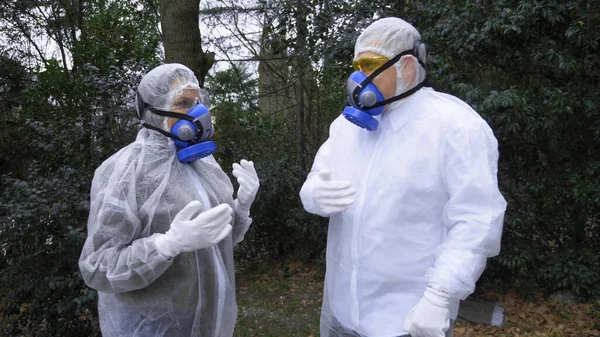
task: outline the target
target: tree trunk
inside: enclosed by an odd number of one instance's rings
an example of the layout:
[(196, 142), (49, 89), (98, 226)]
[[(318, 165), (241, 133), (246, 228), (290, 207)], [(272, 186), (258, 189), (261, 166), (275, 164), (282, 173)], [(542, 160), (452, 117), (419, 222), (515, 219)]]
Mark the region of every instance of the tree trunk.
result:
[(214, 63), (214, 53), (210, 52), (205, 53), (202, 49), (201, 42), (202, 42), (201, 33), (199, 27), (199, 8), (200, 0), (161, 0), (159, 4), (160, 9), (160, 18), (165, 54), (165, 63), (180, 63), (190, 68), (194, 73), (200, 82), (200, 86), (204, 87), (205, 78), (208, 72)]
[(302, 0), (298, 0), (295, 16), (297, 33), (296, 40), (297, 38), (297, 47), (295, 58), (295, 73), (297, 77), (296, 84), (296, 102), (297, 106), (296, 110), (297, 114), (296, 119), (297, 131), (297, 146), (298, 164), (303, 170), (307, 170), (307, 167), (305, 157), (306, 157), (305, 130), (304, 119), (305, 121), (304, 92), (305, 72), (308, 65), (305, 52), (308, 32), (306, 17), (307, 10), (305, 5)]
[[(286, 26), (282, 23), (283, 31), (277, 34), (266, 12), (264, 18), (262, 35), (260, 49), (260, 55), (261, 61), (259, 61), (258, 70), (259, 79), (258, 83), (259, 93), (259, 106), (262, 111), (268, 114), (280, 114), (289, 120), (293, 120), (295, 114), (294, 110), (296, 106), (294, 102), (295, 96), (292, 92), (294, 84), (290, 84), (289, 73), (288, 67), (289, 63), (286, 47), (282, 41), (282, 37), (286, 35)], [(284, 16), (282, 20), (286, 20)]]

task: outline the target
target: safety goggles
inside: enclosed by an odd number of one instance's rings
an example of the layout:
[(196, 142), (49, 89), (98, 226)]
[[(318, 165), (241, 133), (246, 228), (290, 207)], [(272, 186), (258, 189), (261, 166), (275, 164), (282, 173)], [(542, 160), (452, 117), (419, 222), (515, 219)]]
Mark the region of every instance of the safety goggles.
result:
[(200, 101), (199, 97), (194, 97), (190, 95), (182, 95), (174, 100), (172, 104), (172, 108), (179, 110), (183, 110), (188, 111), (190, 110), (198, 104), (200, 103)]
[(356, 60), (352, 62), (354, 70), (359, 70), (364, 73), (368, 74), (374, 71), (379, 68), (389, 60), (387, 57), (381, 56), (374, 56), (372, 57), (363, 57)]

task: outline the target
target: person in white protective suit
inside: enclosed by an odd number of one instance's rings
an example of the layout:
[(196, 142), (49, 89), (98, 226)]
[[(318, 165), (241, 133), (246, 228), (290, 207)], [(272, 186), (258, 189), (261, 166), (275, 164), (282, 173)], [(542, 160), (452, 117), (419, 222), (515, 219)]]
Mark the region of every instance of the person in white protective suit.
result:
[(506, 203), (498, 188), (497, 176), (498, 144), (489, 126), (472, 108), (455, 97), (424, 87), (426, 51), (418, 30), (399, 18), (385, 18), (372, 23), (356, 40), (354, 55), (355, 72), (348, 78), (347, 89), (350, 106), (331, 124), (329, 138), (319, 149), (312, 168), (300, 192), (301, 201), (308, 212), (329, 218), (326, 258), (326, 272), (321, 320), (321, 337), (352, 336), (389, 337), (407, 335), (414, 337), (452, 337), (452, 322), (456, 319), (459, 301), (473, 292), (477, 281), (485, 267), (487, 258), (498, 255)]
[[(259, 182), (252, 162), (243, 160), (240, 164), (234, 164), (233, 173), (240, 185), (234, 201), (232, 182), (210, 154), (215, 147), (209, 139), (212, 134), (212, 122), (207, 108), (199, 103), (204, 97), (198, 81), (191, 70), (180, 64), (165, 64), (155, 68), (145, 75), (139, 84), (137, 96), (138, 115), (144, 126), (138, 133), (136, 140), (110, 157), (97, 168), (92, 183), (88, 233), (79, 262), (79, 267), (85, 283), (98, 291), (98, 308), (100, 325), (103, 337), (201, 337), (232, 337), (237, 313), (233, 261), (233, 246), (242, 240), (251, 223), (249, 211), (259, 187)], [(191, 121), (184, 119), (193, 114)]]

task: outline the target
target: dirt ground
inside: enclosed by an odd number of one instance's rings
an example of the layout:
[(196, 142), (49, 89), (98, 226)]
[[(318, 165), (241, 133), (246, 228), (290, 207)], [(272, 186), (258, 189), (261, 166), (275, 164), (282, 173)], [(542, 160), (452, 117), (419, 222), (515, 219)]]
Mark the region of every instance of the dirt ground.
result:
[[(264, 337), (319, 336), (319, 319), (323, 282), (323, 276), (315, 265), (309, 265), (295, 262), (261, 267), (253, 270), (246, 270), (237, 274), (238, 320), (234, 336), (251, 337), (249, 336)], [(505, 319), (503, 327), (493, 327), (461, 322), (455, 323), (455, 337), (462, 337), (581, 337), (600, 336), (600, 302), (595, 304), (575, 303), (562, 303), (545, 299), (540, 295), (535, 302), (528, 302), (520, 298), (515, 291), (500, 293), (488, 291), (481, 293), (482, 298), (498, 301), (504, 309)]]

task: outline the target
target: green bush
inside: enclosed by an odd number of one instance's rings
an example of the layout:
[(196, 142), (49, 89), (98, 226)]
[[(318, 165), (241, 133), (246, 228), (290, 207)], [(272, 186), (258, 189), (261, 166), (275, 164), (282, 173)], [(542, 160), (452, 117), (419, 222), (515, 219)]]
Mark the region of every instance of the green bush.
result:
[(600, 295), (600, 285), (598, 281), (600, 278), (600, 257), (596, 251), (574, 249), (570, 249), (566, 252), (556, 256), (551, 256), (546, 263), (540, 260), (539, 276), (549, 290), (553, 290), (566, 289), (571, 291), (576, 295), (589, 298), (598, 298)]
[[(256, 83), (246, 68), (238, 67), (208, 77), (207, 86), (213, 100), (212, 113), (216, 120), (216, 139), (218, 150), (215, 155), (225, 172), (231, 173), (231, 165), (245, 158), (254, 162), (261, 185), (251, 211), (253, 223), (244, 240), (236, 249), (236, 260), (242, 265), (260, 264), (270, 260), (291, 257), (306, 259), (314, 258), (320, 255), (323, 250), (326, 239), (326, 221), (305, 212), (300, 202), (298, 193), (307, 175), (303, 168), (299, 168), (295, 154), (293, 134), (289, 121), (260, 110), (256, 104), (257, 98)], [(230, 175), (236, 189), (237, 185), (236, 179)], [(232, 96), (232, 92), (239, 93)]]

